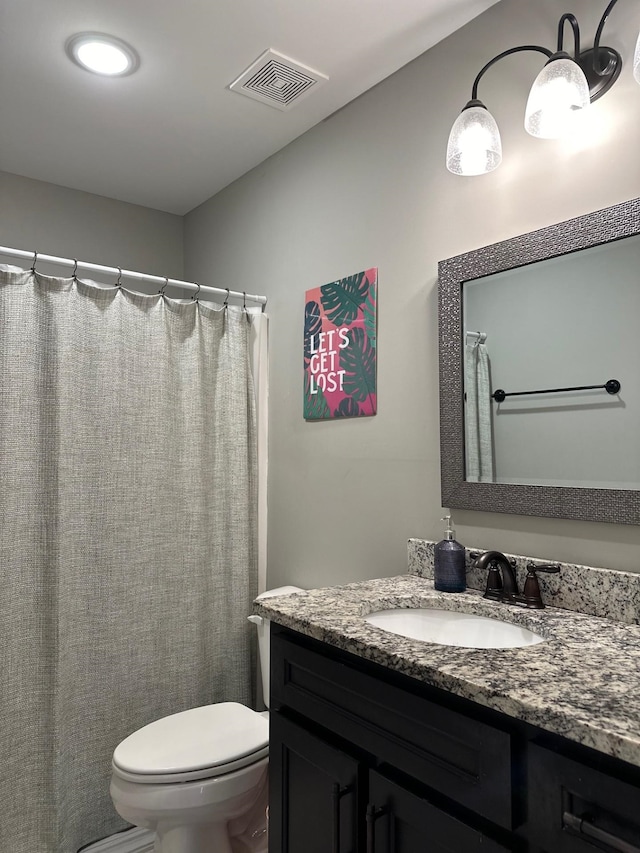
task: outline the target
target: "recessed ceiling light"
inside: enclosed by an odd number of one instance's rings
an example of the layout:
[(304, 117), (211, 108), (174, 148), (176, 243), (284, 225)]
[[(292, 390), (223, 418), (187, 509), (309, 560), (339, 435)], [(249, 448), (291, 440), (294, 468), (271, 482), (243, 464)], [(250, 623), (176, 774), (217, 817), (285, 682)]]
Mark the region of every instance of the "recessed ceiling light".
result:
[(67, 42), (65, 48), (68, 56), (78, 65), (84, 69), (100, 75), (111, 76), (123, 76), (133, 73), (139, 65), (140, 60), (135, 50), (122, 40), (112, 36), (93, 32), (75, 34)]

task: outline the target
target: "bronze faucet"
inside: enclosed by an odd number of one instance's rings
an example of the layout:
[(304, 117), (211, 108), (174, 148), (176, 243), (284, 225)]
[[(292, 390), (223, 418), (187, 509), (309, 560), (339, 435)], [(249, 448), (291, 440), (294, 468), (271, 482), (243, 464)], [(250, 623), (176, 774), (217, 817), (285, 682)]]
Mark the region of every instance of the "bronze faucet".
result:
[[(501, 601), (506, 600), (513, 595), (518, 593), (517, 583), (513, 569), (516, 565), (514, 559), (511, 563), (506, 556), (500, 552), (492, 550), (486, 552), (481, 555), (471, 554), (472, 558), (475, 558), (474, 566), (480, 569), (488, 568), (489, 572), (486, 589), (484, 597)], [(502, 565), (502, 574), (499, 572)]]
[(528, 563), (526, 567), (528, 572), (524, 587), (523, 594), (519, 593), (516, 577), (514, 571), (516, 560), (509, 560), (502, 552), (488, 551), (480, 555), (472, 553), (471, 556), (474, 560), (473, 566), (482, 569), (488, 568), (488, 577), (484, 597), (490, 599), (534, 609), (541, 609), (545, 606), (542, 600), (539, 584), (536, 572), (557, 573), (561, 570), (558, 564), (536, 564)]

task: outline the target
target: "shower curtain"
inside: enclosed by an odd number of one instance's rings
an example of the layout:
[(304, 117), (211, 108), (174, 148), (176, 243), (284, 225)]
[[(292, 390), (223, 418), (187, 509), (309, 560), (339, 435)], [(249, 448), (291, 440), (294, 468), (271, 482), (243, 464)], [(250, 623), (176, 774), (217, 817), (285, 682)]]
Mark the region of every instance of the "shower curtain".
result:
[(121, 288), (102, 289), (87, 282), (12, 271), (0, 273), (0, 654), (0, 803), (0, 851), (14, 853), (70, 853), (125, 826), (112, 807), (108, 791), (112, 750), (130, 732), (163, 715), (216, 701), (252, 701), (251, 635), (245, 617), (256, 594), (256, 454), (255, 409), (248, 345), (251, 324), (242, 308), (219, 308), (133, 293)]
[(474, 342), (465, 344), (464, 362), (465, 366), (465, 479), (470, 482), (494, 482), (494, 470), (489, 365), (488, 351), (484, 343)]

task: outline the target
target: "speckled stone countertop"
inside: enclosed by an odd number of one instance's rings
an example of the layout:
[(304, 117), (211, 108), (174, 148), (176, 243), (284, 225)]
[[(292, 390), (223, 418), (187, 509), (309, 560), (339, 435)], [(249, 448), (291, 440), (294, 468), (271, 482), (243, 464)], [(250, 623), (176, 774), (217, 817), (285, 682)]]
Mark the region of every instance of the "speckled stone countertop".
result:
[[(254, 612), (284, 626), (401, 673), (628, 762), (640, 767), (640, 626), (553, 607), (536, 612), (484, 599), (477, 590), (454, 595), (435, 591), (431, 579), (411, 574), (263, 599), (254, 604)], [(479, 614), (524, 626), (545, 637), (544, 643), (517, 649), (473, 649), (445, 646), (407, 639), (367, 624), (363, 617), (376, 610), (398, 607), (434, 607)]]

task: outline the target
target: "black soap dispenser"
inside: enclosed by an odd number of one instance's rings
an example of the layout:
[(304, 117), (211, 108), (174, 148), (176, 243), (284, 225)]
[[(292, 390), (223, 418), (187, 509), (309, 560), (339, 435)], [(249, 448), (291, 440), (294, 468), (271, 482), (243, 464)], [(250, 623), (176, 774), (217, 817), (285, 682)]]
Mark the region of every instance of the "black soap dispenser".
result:
[(455, 533), (451, 526), (451, 516), (447, 515), (442, 520), (447, 522), (444, 539), (436, 544), (434, 555), (434, 585), (436, 590), (455, 593), (464, 592), (466, 588), (465, 549), (454, 537)]

